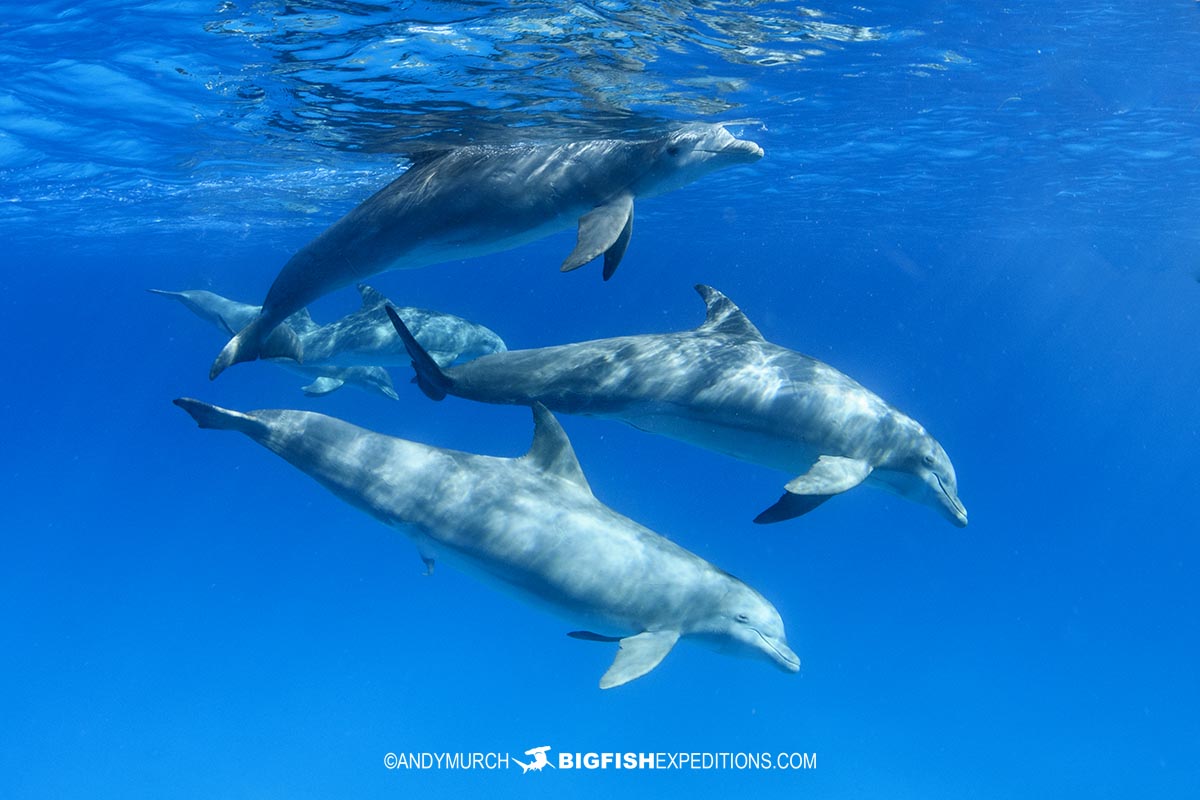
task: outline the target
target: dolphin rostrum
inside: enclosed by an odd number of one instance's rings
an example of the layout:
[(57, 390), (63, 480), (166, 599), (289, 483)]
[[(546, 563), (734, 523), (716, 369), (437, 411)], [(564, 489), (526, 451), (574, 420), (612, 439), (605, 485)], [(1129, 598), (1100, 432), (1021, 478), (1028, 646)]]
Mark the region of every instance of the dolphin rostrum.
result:
[(673, 333), (630, 336), (489, 355), (444, 370), (424, 354), (395, 310), (387, 309), (412, 358), (420, 389), (437, 401), (447, 394), (492, 403), (527, 404), (537, 401), (558, 412), (619, 419), (631, 425), (795, 475), (781, 499), (754, 520), (766, 524), (803, 515), (831, 497), (866, 482), (933, 508), (958, 526), (967, 525), (967, 512), (958, 498), (955, 470), (943, 448), (922, 426), (849, 377), (818, 360), (766, 341), (740, 309), (719, 291), (702, 285), (696, 287), (708, 307), (705, 321), (697, 329)]
[(268, 410), (239, 413), (187, 398), (174, 401), (203, 427), (239, 431), (293, 464), (346, 502), (409, 534), (428, 568), (439, 558), (470, 570), (564, 616), (619, 635), (573, 632), (576, 638), (620, 642), (616, 658), (599, 683), (602, 689), (621, 685), (653, 670), (681, 637), (693, 638), (735, 653), (763, 658), (792, 673), (799, 670), (799, 660), (787, 644), (782, 621), (774, 606), (748, 585), (672, 542), (608, 508), (593, 495), (565, 433), (545, 406), (534, 405), (535, 430), (531, 450), (521, 458), (499, 458), (453, 451), (374, 433), (316, 412)]
[(230, 340), (211, 366), (212, 379), (232, 364), (280, 355), (304, 361), (303, 344), (284, 320), (328, 292), (383, 271), (415, 268), (502, 251), (578, 225), (577, 244), (560, 269), (571, 271), (604, 254), (604, 278), (612, 277), (629, 243), (632, 227), (634, 198), (660, 194), (681, 187), (715, 170), (760, 159), (764, 151), (754, 142), (737, 139), (719, 124), (692, 123), (657, 138), (641, 140), (593, 140), (549, 145), (469, 146), (417, 157), (401, 176), (345, 215), (294, 255), (281, 270), (267, 294), (261, 313)]
[[(358, 310), (332, 323), (318, 325), (304, 308), (288, 317), (287, 323), (302, 342), (306, 357), (303, 365), (289, 358), (271, 359), (282, 367), (316, 380), (302, 389), (309, 395), (325, 395), (348, 383), (397, 399), (390, 376), (384, 367), (409, 365), (410, 360), (383, 308), (390, 302), (385, 296), (368, 286), (359, 284), (358, 288), (363, 302)], [(402, 309), (406, 319), (413, 320), (413, 333), (439, 365), (448, 365), (459, 359), (467, 359), (507, 349), (500, 337), (488, 328), (449, 314), (412, 307)], [(235, 301), (205, 290), (165, 291), (151, 288), (151, 293), (176, 299), (195, 314), (232, 336), (260, 313), (261, 307)]]

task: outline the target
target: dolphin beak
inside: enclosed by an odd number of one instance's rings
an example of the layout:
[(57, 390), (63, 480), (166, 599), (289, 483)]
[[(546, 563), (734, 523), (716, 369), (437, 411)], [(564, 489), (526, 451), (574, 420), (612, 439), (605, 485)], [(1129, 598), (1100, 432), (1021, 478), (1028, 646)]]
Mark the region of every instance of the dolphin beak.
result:
[(957, 503), (957, 507), (952, 513), (952, 520), (959, 528), (965, 528), (968, 524), (967, 512), (961, 503)]
[(764, 156), (764, 151), (759, 145), (751, 141), (737, 139), (724, 148), (724, 152), (729, 155), (737, 157), (739, 161), (751, 162), (759, 160)]
[(941, 480), (935, 475), (941, 495), (941, 499), (945, 515), (952, 523), (961, 528), (967, 527), (968, 517), (965, 507), (955, 494), (947, 490)]
[(782, 670), (792, 673), (798, 672), (800, 668), (800, 660), (783, 639), (769, 638), (756, 631), (764, 646), (763, 650)]
[(968, 522), (968, 517), (966, 509), (958, 498), (943, 490), (941, 498), (942, 502), (944, 515), (954, 524), (958, 527), (963, 528), (967, 526)]

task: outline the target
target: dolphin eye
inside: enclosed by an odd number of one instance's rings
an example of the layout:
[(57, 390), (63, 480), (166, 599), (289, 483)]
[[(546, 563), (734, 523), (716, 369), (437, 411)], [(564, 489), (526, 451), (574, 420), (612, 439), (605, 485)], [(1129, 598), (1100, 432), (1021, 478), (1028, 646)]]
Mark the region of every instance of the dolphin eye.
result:
[(931, 454), (927, 454), (923, 457), (923, 461), (926, 466), (931, 467), (935, 466), (935, 459)]
[(667, 154), (673, 157), (679, 155), (681, 149), (679, 145), (670, 145), (667, 149)]
[(747, 614), (738, 613), (735, 618), (737, 622), (744, 623), (749, 623), (749, 618)]

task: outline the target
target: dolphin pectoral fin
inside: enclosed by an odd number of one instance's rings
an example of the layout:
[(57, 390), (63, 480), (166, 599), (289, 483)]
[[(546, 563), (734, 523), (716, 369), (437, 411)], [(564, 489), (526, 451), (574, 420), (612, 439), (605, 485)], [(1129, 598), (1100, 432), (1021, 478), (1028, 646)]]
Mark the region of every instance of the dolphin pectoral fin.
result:
[(811, 511), (835, 495), (854, 488), (869, 476), (873, 468), (864, 460), (838, 456), (822, 455), (808, 471), (789, 482), (785, 487), (787, 491), (778, 502), (757, 516), (753, 522), (760, 524), (774, 523), (801, 516)]
[(633, 218), (633, 209), (631, 204), (629, 214), (624, 227), (615, 243), (605, 251), (603, 270), (603, 280), (607, 281), (612, 277), (625, 253), (631, 238)]
[(868, 477), (874, 468), (869, 463), (861, 459), (837, 456), (822, 455), (806, 473), (790, 481), (785, 488), (789, 493), (799, 495), (831, 495), (840, 493), (856, 487)]
[(612, 664), (600, 680), (599, 685), (601, 689), (615, 688), (646, 674), (655, 668), (670, 651), (680, 637), (679, 631), (668, 630), (664, 631), (645, 632), (620, 640), (620, 648)]
[(752, 521), (757, 524), (769, 524), (783, 521), (801, 516), (811, 511), (829, 499), (833, 495), (799, 495), (785, 492), (778, 502), (762, 512)]
[(319, 377), (310, 384), (302, 387), (302, 391), (307, 395), (312, 396), (321, 396), (335, 391), (344, 385), (344, 381), (338, 378), (326, 377)]
[(425, 568), (423, 576), (428, 577), (433, 575), (436, 562), (436, 551), (429, 539), (425, 535), (420, 535), (415, 540), (417, 552)]
[(610, 276), (624, 252), (624, 247), (628, 242), (627, 228), (630, 233), (633, 207), (633, 193), (625, 192), (584, 214), (579, 221), (576, 246), (560, 267), (562, 272), (575, 270), (618, 245), (624, 235), (626, 240), (614, 254), (616, 259), (608, 272)]
[(622, 638), (618, 637), (605, 635), (585, 630), (567, 632), (569, 637), (581, 640), (599, 642), (620, 642)]
[(385, 368), (376, 366), (367, 366), (363, 367), (351, 367), (346, 370), (347, 378), (354, 380), (365, 388), (376, 391), (392, 400), (398, 400), (399, 396), (395, 390), (391, 375)]

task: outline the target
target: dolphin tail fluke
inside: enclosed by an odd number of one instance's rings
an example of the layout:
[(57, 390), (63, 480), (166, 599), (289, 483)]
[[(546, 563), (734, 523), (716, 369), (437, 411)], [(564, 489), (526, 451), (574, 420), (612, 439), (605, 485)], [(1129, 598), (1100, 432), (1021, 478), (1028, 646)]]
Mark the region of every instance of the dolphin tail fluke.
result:
[(234, 364), (258, 359), (257, 333), (256, 320), (233, 336), (222, 349), (210, 368), (209, 380), (214, 380), (226, 369)]
[(262, 346), (259, 354), (259, 358), (284, 358), (293, 360), (299, 363), (303, 362), (303, 344), (293, 328), (286, 323), (280, 323), (270, 334)]
[(210, 370), (210, 380), (214, 379), (231, 365), (263, 358), (286, 358), (303, 363), (303, 346), (298, 336), (292, 328), (286, 324), (277, 324), (264, 339), (264, 326), (261, 315), (236, 334), (224, 347), (214, 362)]
[(403, 342), (412, 362), (416, 375), (415, 379), (420, 389), (431, 399), (440, 401), (446, 396), (452, 384), (451, 380), (433, 358), (416, 339), (391, 305), (386, 305), (385, 309), (397, 333)]
[(261, 421), (252, 416), (205, 403), (191, 398), (179, 398), (172, 402), (188, 413), (202, 429), (235, 430), (256, 439), (260, 438), (268, 432), (267, 426)]

